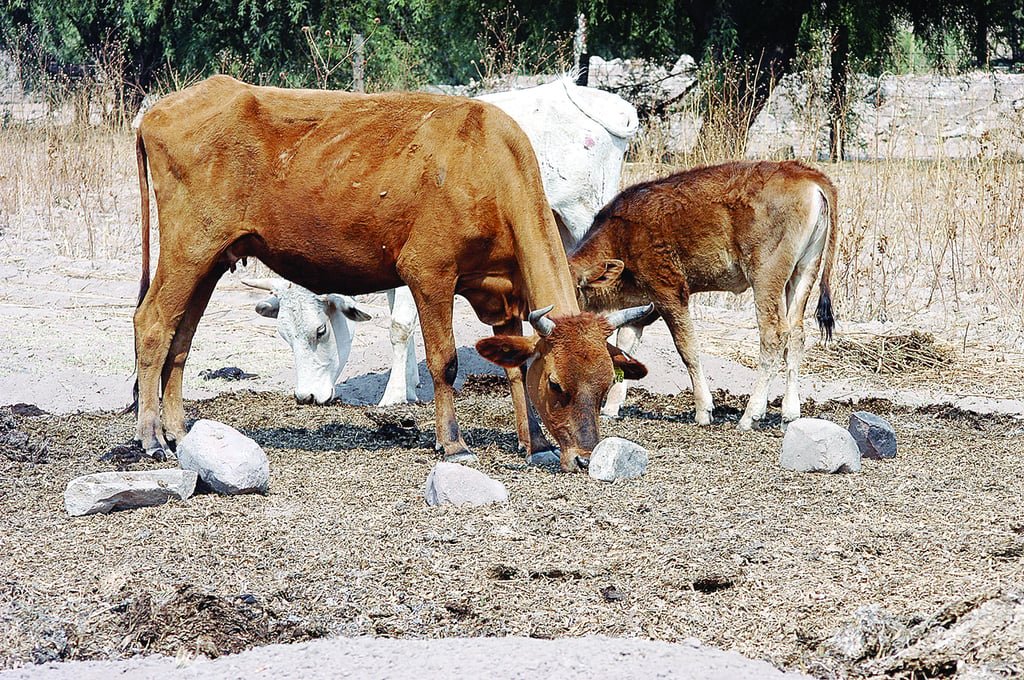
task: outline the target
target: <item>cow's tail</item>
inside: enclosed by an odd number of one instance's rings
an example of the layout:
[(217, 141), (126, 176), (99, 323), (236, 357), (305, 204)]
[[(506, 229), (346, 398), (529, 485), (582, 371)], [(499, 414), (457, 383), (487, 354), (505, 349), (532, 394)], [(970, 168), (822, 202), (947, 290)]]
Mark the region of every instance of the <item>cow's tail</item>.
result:
[[(151, 257), (150, 242), (150, 194), (149, 181), (147, 169), (148, 161), (145, 144), (140, 128), (137, 132), (136, 148), (140, 191), (142, 266), (139, 292), (137, 300), (137, 308), (141, 305), (147, 294), (150, 286), (150, 261)], [(124, 408), (123, 413), (138, 412), (139, 398), (139, 381), (137, 373), (133, 389), (133, 401)], [(135, 350), (136, 368), (138, 365), (138, 348), (136, 337)]]
[(137, 302), (137, 307), (142, 303), (148, 291), (150, 284), (150, 193), (147, 169), (147, 154), (141, 130), (137, 134), (137, 141), (136, 145), (140, 190), (141, 212), (142, 269), (141, 274), (140, 289)]
[(821, 186), (823, 196), (825, 200), (825, 208), (829, 222), (828, 234), (822, 254), (822, 268), (820, 280), (820, 295), (815, 315), (817, 321), (823, 337), (827, 343), (831, 340), (835, 324), (835, 317), (833, 312), (829, 282), (837, 253), (839, 235), (838, 220), (837, 191), (834, 185), (827, 179)]

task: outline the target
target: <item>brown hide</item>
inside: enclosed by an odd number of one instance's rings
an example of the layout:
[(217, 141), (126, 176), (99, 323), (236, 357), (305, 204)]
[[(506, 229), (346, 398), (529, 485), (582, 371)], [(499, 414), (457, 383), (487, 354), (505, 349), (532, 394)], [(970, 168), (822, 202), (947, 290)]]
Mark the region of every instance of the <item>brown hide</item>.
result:
[(831, 335), (832, 321), (828, 281), (838, 237), (836, 188), (823, 173), (797, 162), (736, 162), (690, 170), (627, 188), (597, 214), (592, 227), (569, 256), (582, 305), (588, 309), (601, 310), (651, 301), (667, 323), (693, 381), (698, 423), (710, 422), (711, 399), (700, 365), (688, 309), (690, 294), (705, 291), (730, 291), (739, 293), (753, 286), (761, 339), (761, 372), (741, 427), (763, 416), (764, 406), (759, 404), (762, 378), (779, 362), (785, 347), (787, 379), (792, 384), (784, 402), (784, 422), (800, 412), (795, 390), (796, 370), (803, 343), (803, 317), (808, 295), (820, 269), (822, 294), (817, 316), (824, 332)]
[[(569, 271), (529, 141), (512, 119), (492, 105), (464, 98), (408, 93), (373, 95), (249, 86), (226, 76), (216, 76), (161, 100), (144, 116), (139, 129), (138, 150), (143, 206), (143, 283), (135, 319), (139, 383), (139, 437), (148, 451), (160, 451), (166, 440), (184, 436), (181, 375), (193, 334), (218, 278), (238, 260), (254, 255), (282, 276), (316, 292), (363, 293), (409, 284), (418, 305), (436, 398), (438, 447), (453, 459), (469, 454), (455, 420), (451, 391), (458, 367), (451, 327), (453, 294), (464, 294), (483, 321), (502, 333), (521, 334), (520, 320), (531, 309), (552, 304), (557, 314), (573, 318), (579, 311)], [(520, 371), (509, 370), (521, 443), (531, 450), (549, 445), (529, 415)], [(149, 289), (147, 160), (160, 223), (160, 258)], [(578, 365), (581, 381), (604, 381), (611, 370), (605, 359), (600, 366)], [(578, 341), (606, 348), (583, 332)], [(563, 447), (580, 448), (577, 441), (565, 441)], [(555, 432), (559, 423), (546, 423)]]

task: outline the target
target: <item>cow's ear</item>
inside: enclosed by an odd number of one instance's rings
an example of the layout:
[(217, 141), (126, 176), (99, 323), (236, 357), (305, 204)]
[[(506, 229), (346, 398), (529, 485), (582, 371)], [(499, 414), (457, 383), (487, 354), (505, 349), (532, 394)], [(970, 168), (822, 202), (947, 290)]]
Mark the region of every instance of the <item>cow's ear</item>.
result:
[(370, 320), (372, 317), (358, 308), (352, 299), (338, 294), (329, 294), (324, 298), (330, 312), (340, 312), (353, 321), (361, 322)]
[(637, 380), (641, 379), (647, 375), (648, 371), (645, 365), (630, 356), (617, 347), (608, 343), (608, 349), (612, 358), (613, 364), (617, 371), (621, 371), (624, 378), (630, 380)]
[(532, 357), (536, 351), (536, 345), (539, 339), (537, 336), (526, 337), (501, 335), (497, 335), (479, 340), (475, 346), (479, 354), (484, 358), (500, 366), (507, 368), (519, 367)]
[(272, 295), (256, 303), (255, 310), (258, 314), (268, 318), (277, 318), (279, 313), (280, 303), (280, 299), (277, 295)]
[(617, 281), (624, 270), (624, 264), (621, 260), (615, 259), (611, 259), (603, 261), (591, 266), (580, 273), (577, 279), (579, 288), (591, 288), (598, 289), (605, 288)]

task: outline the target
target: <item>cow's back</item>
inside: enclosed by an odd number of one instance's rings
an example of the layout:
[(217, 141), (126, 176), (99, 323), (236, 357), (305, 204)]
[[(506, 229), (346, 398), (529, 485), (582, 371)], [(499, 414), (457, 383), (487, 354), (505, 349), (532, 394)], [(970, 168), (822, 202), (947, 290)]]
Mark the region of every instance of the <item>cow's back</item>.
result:
[(426, 249), (446, 248), (445, 259), (469, 270), (477, 266), (473, 254), (482, 242), (490, 245), (481, 257), (497, 268), (514, 266), (522, 242), (546, 252), (558, 243), (530, 141), (515, 122), (497, 107), (471, 99), (418, 93), (363, 94), (250, 86), (226, 76), (216, 76), (158, 102), (143, 118), (139, 131), (148, 150), (154, 186), (161, 209), (161, 240), (164, 236), (164, 216), (188, 213), (188, 221), (230, 233), (209, 235), (230, 243), (249, 235), (257, 236), (252, 253), (286, 277), (314, 290), (338, 290), (337, 280), (345, 280), (351, 293), (377, 290), (401, 284), (395, 267), (412, 239), (421, 258)]

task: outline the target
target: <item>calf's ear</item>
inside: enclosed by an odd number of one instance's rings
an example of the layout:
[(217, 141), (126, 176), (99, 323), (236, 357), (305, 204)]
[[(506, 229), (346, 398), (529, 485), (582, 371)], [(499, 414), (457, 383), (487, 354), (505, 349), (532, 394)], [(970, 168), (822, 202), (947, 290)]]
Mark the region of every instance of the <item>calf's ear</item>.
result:
[(475, 346), (479, 354), (484, 358), (500, 366), (507, 368), (519, 367), (532, 357), (536, 351), (536, 344), (538, 340), (537, 336), (526, 337), (516, 336), (496, 335), (479, 340)]
[(587, 287), (597, 289), (605, 288), (617, 281), (624, 270), (624, 264), (621, 260), (615, 259), (611, 259), (600, 262), (585, 269), (580, 272), (577, 278), (578, 286), (582, 289)]
[(645, 365), (628, 355), (617, 347), (608, 343), (608, 349), (612, 359), (614, 367), (622, 372), (624, 378), (630, 380), (637, 380), (641, 379), (647, 375), (648, 371)]

